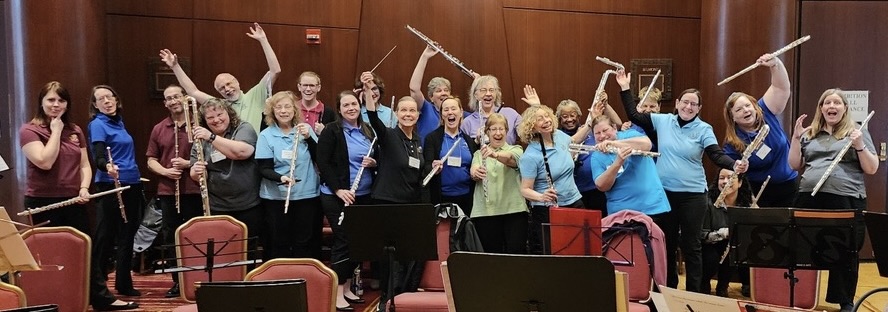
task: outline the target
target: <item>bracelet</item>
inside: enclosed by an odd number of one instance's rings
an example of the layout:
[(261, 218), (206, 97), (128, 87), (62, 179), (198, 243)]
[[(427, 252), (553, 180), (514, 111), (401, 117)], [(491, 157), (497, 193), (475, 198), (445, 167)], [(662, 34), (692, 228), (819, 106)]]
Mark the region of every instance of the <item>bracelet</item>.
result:
[(865, 150), (865, 148), (861, 148), (863, 149), (855, 149), (856, 152), (861, 152)]
[(84, 186), (80, 187), (80, 189), (87, 189), (88, 191), (89, 187), (82, 187)]
[(208, 140), (209, 143), (215, 142), (214, 141), (216, 138), (216, 134), (211, 134)]

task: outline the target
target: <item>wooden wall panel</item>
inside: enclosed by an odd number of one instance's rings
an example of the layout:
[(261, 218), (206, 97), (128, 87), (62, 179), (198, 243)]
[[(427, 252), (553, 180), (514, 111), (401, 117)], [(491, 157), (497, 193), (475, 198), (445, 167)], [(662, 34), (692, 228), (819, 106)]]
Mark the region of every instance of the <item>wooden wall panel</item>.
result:
[[(194, 4), (194, 17), (200, 19), (269, 23), (291, 25), (308, 25), (322, 27), (347, 28), (356, 29), (360, 23), (362, 0), (333, 0), (329, 1), (293, 0), (270, 0), (260, 1), (238, 0), (193, 0)], [(388, 15), (379, 15), (388, 18)], [(385, 7), (392, 8), (387, 5)]]
[[(648, 58), (668, 58), (673, 60), (673, 90), (679, 90), (698, 85), (699, 57), (698, 51), (700, 26), (698, 20), (654, 17), (506, 9), (505, 14), (508, 48), (513, 74), (513, 86), (533, 85), (540, 94), (544, 103), (554, 108), (562, 99), (571, 98), (585, 107), (590, 105), (601, 76), (610, 66), (595, 60), (595, 56), (604, 56), (630, 67), (631, 59)], [(621, 116), (625, 116), (619, 100), (619, 88), (611, 75), (605, 87), (616, 109)], [(521, 90), (515, 88), (515, 96), (520, 99)], [(623, 25), (634, 25), (630, 29)], [(533, 25), (532, 29), (523, 25)], [(521, 108), (526, 107), (522, 101)], [(647, 34), (642, 37), (638, 33)]]
[(172, 17), (183, 18), (188, 18), (192, 17), (194, 5), (192, 0), (154, 0), (150, 1), (132, 0), (105, 0), (105, 11), (110, 14), (118, 14), (144, 16)]
[(505, 7), (561, 11), (585, 12), (590, 13), (607, 13), (633, 15), (656, 16), (663, 16), (696, 18), (700, 18), (700, 12), (701, 0), (685, 1), (655, 0), (620, 0), (598, 1), (556, 0), (504, 0)]

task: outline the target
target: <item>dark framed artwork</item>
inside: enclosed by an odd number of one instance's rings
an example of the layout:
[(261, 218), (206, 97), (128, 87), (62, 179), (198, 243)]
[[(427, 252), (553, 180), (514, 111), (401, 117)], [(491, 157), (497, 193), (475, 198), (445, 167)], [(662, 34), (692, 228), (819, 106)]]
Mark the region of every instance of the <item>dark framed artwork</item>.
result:
[[(148, 61), (148, 93), (150, 99), (163, 99), (163, 92), (166, 87), (172, 84), (179, 84), (171, 68), (166, 65), (160, 58), (150, 58)], [(190, 75), (190, 60), (187, 58), (179, 57), (178, 62), (185, 73)]]
[(658, 70), (662, 72), (653, 86), (661, 90), (662, 94), (661, 103), (671, 101), (673, 97), (672, 82), (672, 59), (631, 59), (631, 65), (630, 72), (637, 76), (632, 79), (634, 82), (631, 88), (632, 94), (637, 98), (644, 95), (639, 93), (641, 89), (650, 85), (651, 81), (656, 74)]

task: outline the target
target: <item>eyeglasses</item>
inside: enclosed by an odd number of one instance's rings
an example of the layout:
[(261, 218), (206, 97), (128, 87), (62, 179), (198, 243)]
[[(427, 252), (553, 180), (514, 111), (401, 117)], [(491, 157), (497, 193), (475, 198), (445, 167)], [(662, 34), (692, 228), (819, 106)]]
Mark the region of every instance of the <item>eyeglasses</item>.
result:
[(300, 84), (298, 85), (304, 88), (306, 88), (315, 89), (321, 85), (317, 84)]
[(179, 94), (177, 94), (172, 96), (166, 97), (164, 99), (165, 102), (171, 102), (175, 100), (180, 100), (183, 96)]
[(506, 129), (504, 128), (488, 128), (488, 131), (491, 132), (506, 132)]
[(495, 93), (500, 89), (496, 88), (483, 88), (475, 90), (482, 94), (485, 94), (489, 92), (491, 93)]
[(688, 105), (692, 107), (700, 107), (701, 105), (700, 103), (696, 102), (689, 101), (687, 100), (681, 100), (680, 102), (685, 105)]
[(109, 101), (116, 98), (113, 94), (103, 96), (95, 98), (97, 102), (106, 101), (106, 100)]

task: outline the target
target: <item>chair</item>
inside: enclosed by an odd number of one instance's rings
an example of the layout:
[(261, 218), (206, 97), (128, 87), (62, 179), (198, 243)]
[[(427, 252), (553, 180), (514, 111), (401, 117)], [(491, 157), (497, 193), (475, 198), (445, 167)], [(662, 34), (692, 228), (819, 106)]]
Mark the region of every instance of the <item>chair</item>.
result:
[(415, 292), (407, 292), (399, 294), (395, 297), (395, 304), (398, 311), (405, 312), (421, 311), (444, 312), (448, 312), (448, 299), (445, 290), (444, 280), (441, 269), (441, 264), (450, 256), (450, 232), (452, 219), (448, 218), (439, 218), (439, 222), (436, 228), (436, 236), (438, 256), (438, 260), (426, 261), (419, 285), (421, 291)]
[[(647, 216), (639, 212), (628, 210), (623, 210), (608, 216), (602, 220), (604, 225), (612, 228), (605, 231), (616, 234), (608, 235), (607, 245), (604, 249), (604, 256), (611, 260), (615, 265), (615, 269), (628, 274), (628, 283), (629, 311), (651, 311), (645, 303), (650, 299), (650, 292), (654, 282), (665, 284), (665, 240), (662, 230)], [(652, 260), (648, 258), (644, 239), (634, 226), (629, 229), (617, 229), (612, 227), (624, 226), (633, 223), (637, 226), (643, 224), (649, 237)], [(656, 269), (659, 265), (660, 269)]]
[[(750, 275), (751, 297), (753, 301), (786, 307), (789, 306), (789, 281), (783, 277), (787, 271), (786, 269), (766, 268), (750, 268)], [(795, 296), (794, 304), (796, 308), (807, 309), (814, 309), (818, 305), (820, 284), (820, 271), (814, 270), (797, 270), (793, 273), (798, 280), (794, 290)]]
[(22, 289), (14, 285), (0, 282), (0, 310), (12, 309), (26, 306), (26, 298), (25, 294)]
[(71, 227), (44, 227), (27, 230), (22, 237), (37, 261), (44, 266), (56, 266), (61, 269), (56, 270), (24, 271), (16, 278), (16, 282), (26, 295), (29, 304), (34, 305), (57, 304), (60, 311), (86, 311), (89, 304), (89, 283), (91, 256), (91, 240), (87, 235)]
[(331, 312), (336, 311), (336, 295), (338, 278), (334, 271), (319, 261), (314, 259), (305, 259), (277, 258), (264, 263), (259, 267), (249, 272), (244, 279), (247, 281), (264, 281), (300, 278), (306, 281), (307, 288), (308, 308), (308, 312)]

